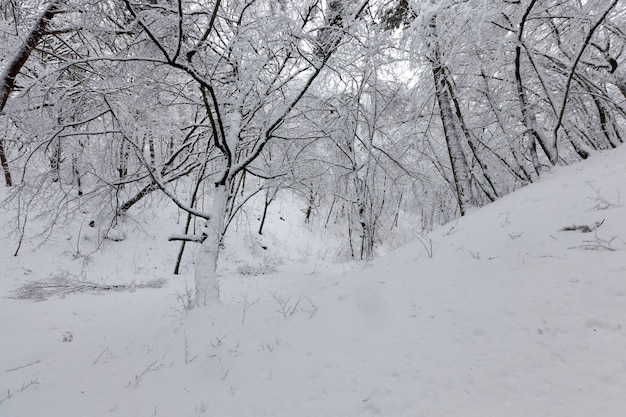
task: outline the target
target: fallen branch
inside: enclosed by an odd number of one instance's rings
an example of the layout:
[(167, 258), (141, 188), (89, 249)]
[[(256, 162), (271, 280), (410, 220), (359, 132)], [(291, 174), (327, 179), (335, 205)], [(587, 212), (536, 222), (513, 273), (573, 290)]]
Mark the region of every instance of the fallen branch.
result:
[(610, 247), (605, 245), (599, 244), (585, 244), (587, 245), (574, 246), (567, 248), (569, 249), (573, 249), (592, 250), (601, 250), (616, 251), (616, 249)]
[(34, 379), (28, 382), (23, 382), (20, 388), (11, 393), (11, 389), (8, 389), (6, 394), (4, 398), (0, 399), (0, 405), (5, 401), (12, 398), (15, 394), (22, 392), (29, 388), (29, 387), (38, 385), (39, 383), (37, 379)]
[(152, 288), (159, 288), (163, 287), (166, 281), (162, 278), (128, 284), (105, 284), (92, 282), (79, 279), (75, 277), (70, 277), (65, 275), (53, 277), (49, 279), (28, 281), (24, 284), (13, 291), (13, 298), (20, 299), (26, 299), (45, 300), (52, 296), (62, 297), (74, 293), (112, 291), (133, 291), (137, 289)]
[(24, 365), (19, 366), (14, 368), (4, 370), (6, 371), (4, 372), (9, 372), (24, 368), (31, 366), (40, 362), (41, 362), (41, 359), (38, 359), (34, 361)]

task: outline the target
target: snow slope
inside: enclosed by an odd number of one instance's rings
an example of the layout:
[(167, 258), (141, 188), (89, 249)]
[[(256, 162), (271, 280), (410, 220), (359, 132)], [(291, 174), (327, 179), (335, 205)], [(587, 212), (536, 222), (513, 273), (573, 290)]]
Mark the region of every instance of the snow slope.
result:
[[(15, 241), (3, 235), (0, 259), (5, 275), (0, 282), (0, 416), (234, 416), (463, 416), (623, 417), (626, 410), (626, 211), (621, 195), (626, 195), (626, 146), (573, 166), (556, 168), (540, 181), (367, 265), (352, 269), (319, 261), (306, 264), (283, 259), (270, 274), (242, 276), (234, 263), (223, 266), (221, 294), (225, 304), (185, 312), (183, 301), (188, 270), (182, 278), (169, 275), (176, 250), (163, 237), (176, 230), (164, 218), (154, 233), (131, 233), (125, 242), (108, 242), (101, 253), (88, 256), (76, 252), (73, 236), (37, 250), (30, 247), (17, 257), (12, 257)], [(155, 278), (168, 278), (165, 287), (124, 292), (81, 293), (37, 302), (10, 298), (13, 291), (27, 280), (60, 275), (81, 275), (95, 282), (140, 282)], [(586, 225), (594, 229), (590, 232), (560, 230), (565, 227)], [(306, 239), (306, 233), (294, 233), (293, 239)]]

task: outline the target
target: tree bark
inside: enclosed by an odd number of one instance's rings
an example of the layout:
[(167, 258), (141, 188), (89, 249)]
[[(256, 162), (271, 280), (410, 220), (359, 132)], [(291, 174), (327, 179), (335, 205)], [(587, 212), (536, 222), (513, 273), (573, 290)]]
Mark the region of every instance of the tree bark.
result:
[(228, 194), (228, 190), (226, 184), (220, 184), (215, 187), (210, 217), (207, 222), (206, 229), (207, 238), (201, 244), (196, 256), (196, 262), (194, 274), (195, 292), (195, 300), (196, 306), (204, 306), (219, 303), (219, 286), (216, 273), (221, 241), (223, 236), (226, 213), (225, 213)]
[(518, 42), (515, 49), (515, 78), (518, 94), (518, 99), (522, 115), (527, 132), (529, 141), (529, 149), (534, 167), (538, 174), (542, 171), (536, 151), (536, 143), (537, 141), (553, 166), (558, 162), (558, 148), (556, 142), (549, 142), (545, 136), (538, 128), (535, 114), (529, 106), (521, 75), (521, 51), (523, 40), (523, 33), (526, 21), (537, 0), (532, 0), (528, 6), (523, 16), (519, 25), (518, 38)]
[(5, 183), (7, 187), (11, 187), (12, 185), (12, 179), (9, 168), (8, 163), (6, 156), (4, 143), (4, 139), (0, 137), (0, 163), (5, 179)]
[(450, 91), (450, 86), (446, 74), (446, 70), (437, 37), (437, 29), (436, 16), (433, 16), (428, 27), (430, 37), (429, 42), (431, 56), (430, 61), (435, 87), (435, 92), (438, 103), (448, 151), (452, 169), (458, 204), (461, 216), (465, 214), (469, 208), (475, 206), (475, 199), (472, 191), (470, 174), (466, 158), (461, 143), (460, 136), (456, 122)]
[(440, 62), (439, 53), (435, 47), (435, 59), (431, 63), (435, 86), (436, 95), (438, 103), (452, 169), (460, 212), (462, 217), (466, 213), (469, 208), (474, 206), (474, 199), (469, 172), (464, 153), (461, 143), (452, 108), (450, 95), (448, 89), (448, 84), (443, 67)]
[(265, 224), (266, 218), (268, 211), (269, 206), (273, 201), (276, 195), (277, 189), (273, 192), (269, 187), (266, 191), (264, 203), (264, 207), (258, 231), (258, 235), (262, 235), (263, 229)]

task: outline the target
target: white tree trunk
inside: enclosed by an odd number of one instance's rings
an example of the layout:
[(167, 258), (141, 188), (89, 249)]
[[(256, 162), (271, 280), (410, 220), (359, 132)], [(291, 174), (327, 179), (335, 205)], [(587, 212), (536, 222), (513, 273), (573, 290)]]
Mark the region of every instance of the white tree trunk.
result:
[[(474, 198), (471, 186), (471, 180), (469, 171), (457, 128), (451, 104), (451, 100), (443, 68), (439, 62), (432, 62), (432, 68), (435, 84), (435, 90), (438, 103), (452, 169), (460, 212), (462, 216), (466, 213), (468, 209), (474, 206)], [(438, 60), (440, 54), (436, 54)]]
[(207, 238), (202, 242), (196, 255), (195, 272), (194, 276), (195, 286), (195, 298), (196, 306), (203, 306), (220, 302), (219, 297), (219, 287), (216, 272), (221, 240), (223, 232), (227, 193), (227, 189), (225, 185), (218, 185), (214, 191), (213, 201), (210, 218), (207, 224), (206, 230)]

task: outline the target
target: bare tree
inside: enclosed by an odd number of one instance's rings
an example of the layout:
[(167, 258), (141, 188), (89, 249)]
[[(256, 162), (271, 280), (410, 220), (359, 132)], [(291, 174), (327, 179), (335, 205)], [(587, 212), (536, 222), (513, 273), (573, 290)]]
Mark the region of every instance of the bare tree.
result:
[(219, 298), (216, 270), (222, 239), (232, 212), (236, 192), (247, 169), (261, 154), (317, 78), (364, 6), (359, 4), (341, 9), (341, 18), (323, 21), (325, 33), (333, 33), (332, 40), (325, 37), (323, 43), (309, 33), (318, 29), (321, 5), (317, 2), (305, 6), (297, 2), (282, 2), (282, 14), (276, 15), (274, 5), (264, 2), (245, 4), (216, 2), (211, 9), (201, 4), (176, 2), (176, 8), (169, 11), (147, 5), (139, 7), (125, 0), (126, 9), (145, 36), (145, 41), (159, 53), (160, 57), (149, 60), (141, 56), (128, 58), (142, 61), (148, 65), (167, 66), (197, 86), (208, 123), (204, 128), (210, 136), (216, 153), (210, 211), (199, 210), (186, 203), (166, 185), (134, 143), (135, 153), (143, 162), (156, 186), (181, 208), (206, 220), (206, 225), (201, 235), (175, 238), (201, 242), (196, 258), (195, 278), (196, 304), (201, 305), (216, 302)]

